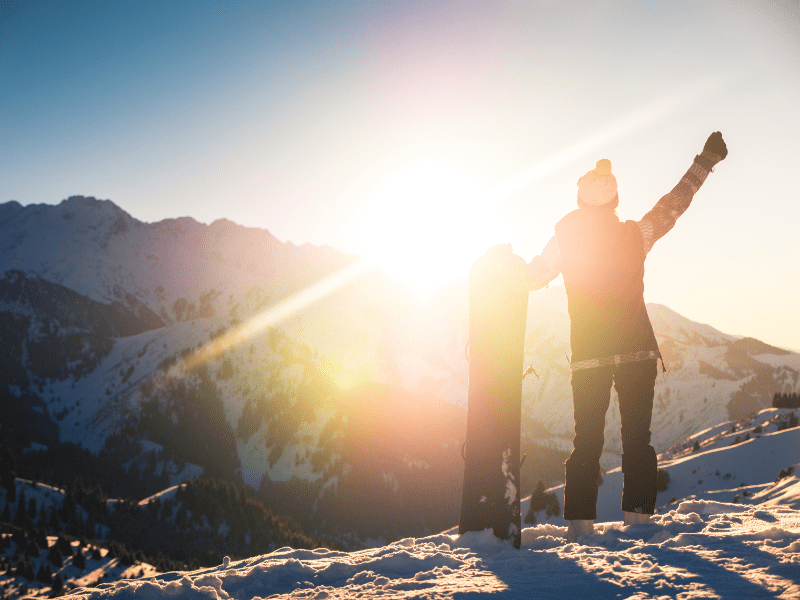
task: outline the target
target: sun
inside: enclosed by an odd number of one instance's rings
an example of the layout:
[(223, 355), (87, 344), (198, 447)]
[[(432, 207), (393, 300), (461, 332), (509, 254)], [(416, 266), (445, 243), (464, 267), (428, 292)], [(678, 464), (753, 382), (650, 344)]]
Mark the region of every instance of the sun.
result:
[(467, 174), (447, 165), (431, 162), (425, 162), (413, 166), (385, 181), (363, 209), (360, 228), (360, 249), (362, 257), (414, 285), (418, 290), (423, 291), (450, 279), (467, 275), (471, 264), (491, 245), (508, 242), (507, 227), (501, 222), (487, 198)]

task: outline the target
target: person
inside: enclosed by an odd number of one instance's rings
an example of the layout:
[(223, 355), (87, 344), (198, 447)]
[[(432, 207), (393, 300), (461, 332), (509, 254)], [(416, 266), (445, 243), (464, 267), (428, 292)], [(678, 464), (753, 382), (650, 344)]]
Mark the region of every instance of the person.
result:
[(540, 289), (562, 273), (567, 296), (570, 320), (571, 372), (575, 428), (572, 451), (565, 464), (564, 518), (568, 521), (568, 541), (576, 541), (579, 536), (592, 533), (596, 512), (605, 417), (610, 401), (611, 384), (618, 392), (621, 426), (623, 487), (621, 505), (626, 525), (648, 522), (655, 509), (656, 495), (657, 456), (651, 442), (651, 419), (658, 360), (661, 356), (643, 298), (644, 262), (654, 243), (672, 229), (716, 164), (727, 156), (727, 148), (720, 132), (714, 132), (707, 140), (702, 151), (673, 190), (661, 198), (641, 220), (620, 222), (616, 212), (619, 200), (616, 180), (609, 160), (602, 159), (578, 181), (577, 208), (557, 223), (554, 236), (539, 255), (526, 266), (527, 284), (531, 290)]

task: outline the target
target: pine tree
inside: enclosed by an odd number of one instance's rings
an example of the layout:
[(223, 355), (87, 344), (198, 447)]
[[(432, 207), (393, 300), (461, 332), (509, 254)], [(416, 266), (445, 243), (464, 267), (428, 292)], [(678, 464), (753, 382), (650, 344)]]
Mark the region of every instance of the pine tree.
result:
[(73, 481), (72, 486), (72, 492), (77, 505), (82, 505), (86, 497), (86, 493), (84, 485), (82, 479), (80, 475), (76, 475)]
[(17, 527), (13, 527), (12, 530), (11, 540), (16, 544), (17, 548), (21, 551), (27, 544), (27, 540), (23, 530)]
[(670, 477), (668, 472), (665, 469), (659, 468), (657, 469), (656, 480), (655, 484), (657, 492), (662, 492), (667, 490), (670, 482)]
[(7, 494), (7, 502), (16, 502), (15, 461), (9, 449), (4, 446), (0, 450), (0, 487), (6, 488)]
[(59, 595), (62, 591), (64, 586), (63, 577), (59, 571), (53, 579), (51, 597), (55, 597)]
[(67, 491), (64, 497), (59, 515), (60, 519), (66, 524), (71, 523), (76, 517), (76, 503), (74, 495), (69, 491)]
[(29, 580), (34, 580), (35, 577), (34, 568), (31, 562), (27, 560), (26, 556), (23, 554), (16, 566), (16, 575), (20, 577), (25, 578)]
[(23, 521), (26, 514), (27, 507), (27, 503), (24, 490), (19, 494), (18, 502), (14, 517), (14, 522), (21, 524)]
[(535, 512), (544, 508), (544, 503), (543, 503), (545, 492), (544, 484), (542, 479), (539, 479), (535, 488), (532, 494), (529, 506), (529, 510), (525, 518), (524, 522), (528, 524), (535, 524), (536, 522)]
[(57, 546), (63, 556), (71, 557), (73, 553), (72, 546), (71, 542), (63, 534), (58, 536), (55, 546)]
[(35, 497), (31, 497), (28, 503), (27, 512), (28, 518), (32, 520), (32, 521), (36, 521), (38, 514), (37, 506)]
[(49, 566), (44, 562), (39, 569), (38, 573), (36, 575), (36, 580), (42, 583), (49, 585), (52, 583), (52, 572)]
[(540, 479), (531, 497), (529, 511), (525, 518), (525, 523), (532, 524), (536, 523), (535, 513), (539, 511), (544, 510), (547, 517), (555, 516), (560, 514), (560, 506), (554, 492), (546, 493), (543, 481)]
[(92, 515), (93, 514), (89, 514), (85, 523), (85, 530), (88, 534), (92, 538), (96, 537), (96, 522)]
[(57, 545), (54, 544), (50, 549), (48, 553), (47, 558), (53, 565), (59, 568), (63, 567), (63, 556)]
[(59, 519), (58, 512), (55, 506), (51, 506), (50, 512), (49, 523), (50, 532), (55, 533), (61, 530), (61, 524)]
[(43, 549), (47, 549), (49, 545), (45, 532), (41, 530), (37, 530), (35, 537), (35, 541), (39, 548)]

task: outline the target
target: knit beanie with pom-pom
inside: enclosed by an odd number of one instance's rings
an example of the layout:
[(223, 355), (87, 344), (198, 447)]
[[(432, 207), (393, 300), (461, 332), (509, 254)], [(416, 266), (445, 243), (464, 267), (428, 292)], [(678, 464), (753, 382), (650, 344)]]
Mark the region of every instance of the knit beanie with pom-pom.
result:
[(578, 184), (578, 200), (579, 204), (583, 203), (590, 206), (600, 206), (605, 205), (617, 198), (617, 182), (615, 177), (611, 172), (612, 165), (609, 159), (602, 159), (596, 162), (596, 168), (588, 172), (579, 179)]

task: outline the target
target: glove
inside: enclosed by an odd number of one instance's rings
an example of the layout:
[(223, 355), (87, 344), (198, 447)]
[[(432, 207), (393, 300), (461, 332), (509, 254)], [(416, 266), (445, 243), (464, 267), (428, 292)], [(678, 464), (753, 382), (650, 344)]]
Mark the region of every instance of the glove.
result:
[(724, 160), (728, 153), (727, 147), (722, 137), (721, 133), (717, 131), (711, 134), (708, 138), (704, 146), (703, 151), (704, 154), (712, 154), (717, 156), (720, 160)]

